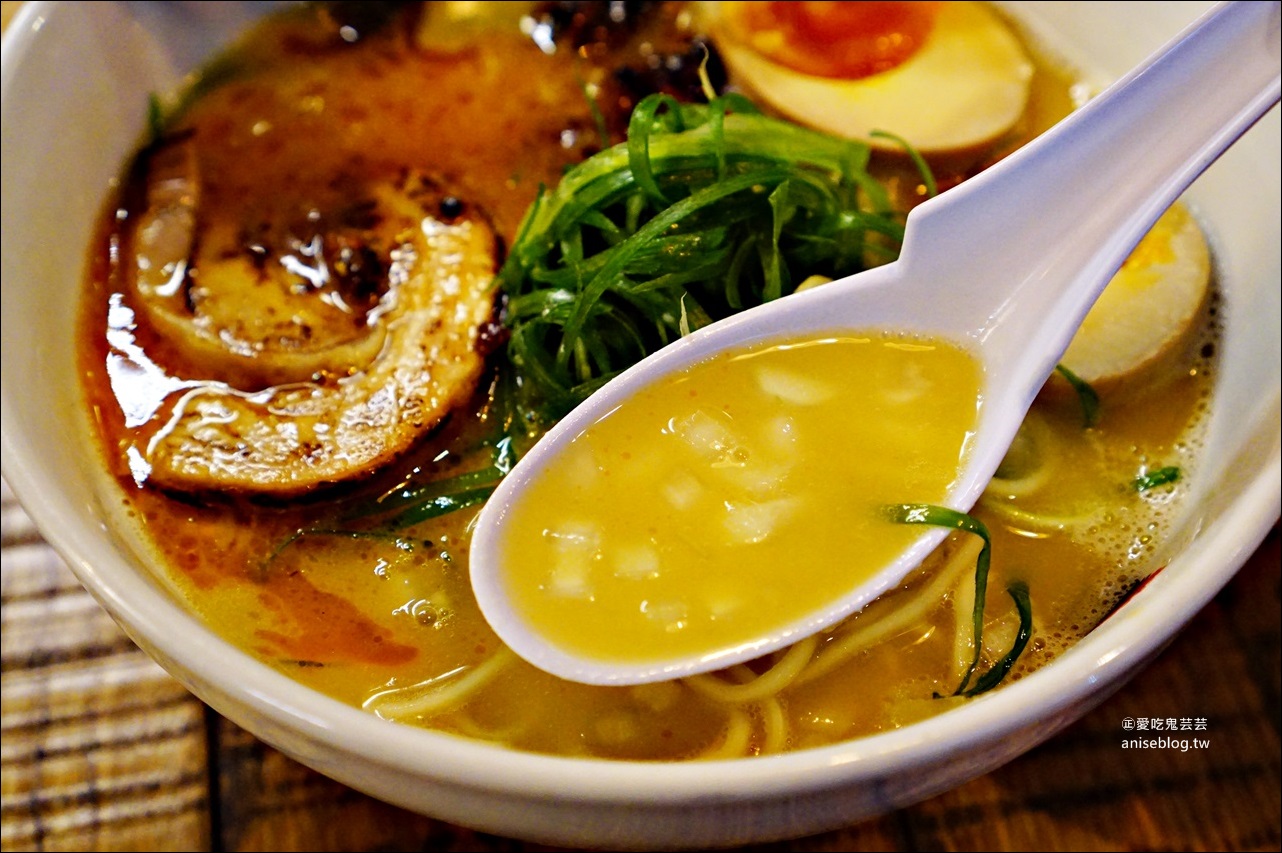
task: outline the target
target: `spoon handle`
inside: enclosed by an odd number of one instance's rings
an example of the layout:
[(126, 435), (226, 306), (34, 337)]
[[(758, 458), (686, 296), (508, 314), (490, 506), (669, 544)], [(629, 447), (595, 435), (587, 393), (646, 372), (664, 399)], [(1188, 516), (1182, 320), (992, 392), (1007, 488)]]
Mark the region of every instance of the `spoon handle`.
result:
[[(991, 169), (920, 206), (910, 216), (903, 256), (905, 282), (936, 283), (920, 301), (938, 301), (946, 288), (941, 309), (953, 317), (973, 315), (981, 342), (995, 359), (1018, 365), (1024, 374), (1010, 384), (1010, 405), (1027, 405), (1056, 364), (1091, 305), (1137, 243), (1167, 207), (1250, 126), (1280, 100), (1280, 2), (1231, 2), (1218, 4), (1158, 52), (1065, 120)], [(1045, 362), (1026, 357), (1029, 341), (1047, 341)], [(946, 285), (960, 269), (978, 270), (950, 289)], [(997, 293), (1010, 293), (1000, 304), (993, 304)]]

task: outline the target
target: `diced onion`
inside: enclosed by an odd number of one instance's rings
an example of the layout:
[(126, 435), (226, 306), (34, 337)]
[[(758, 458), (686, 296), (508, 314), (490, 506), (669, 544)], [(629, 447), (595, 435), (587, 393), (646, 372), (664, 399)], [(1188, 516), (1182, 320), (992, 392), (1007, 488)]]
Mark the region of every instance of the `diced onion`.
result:
[(590, 596), (591, 586), (589, 580), (589, 563), (585, 560), (576, 560), (572, 558), (558, 563), (551, 571), (547, 587), (554, 595), (571, 598), (586, 598)]
[(680, 511), (689, 511), (705, 496), (706, 490), (699, 480), (689, 473), (683, 470), (677, 470), (672, 474), (670, 479), (661, 486), (661, 495), (671, 506)]
[(672, 424), (673, 432), (693, 450), (699, 459), (715, 467), (742, 465), (747, 461), (748, 453), (742, 436), (737, 434), (722, 420), (704, 410), (699, 409)]
[(757, 372), (758, 383), (763, 391), (788, 403), (807, 406), (820, 404), (835, 397), (838, 389), (831, 384), (788, 370), (773, 366), (759, 366)]
[(649, 579), (659, 576), (660, 562), (658, 553), (650, 543), (634, 543), (616, 546), (614, 558), (615, 574), (618, 577), (639, 580)]
[(763, 541), (770, 536), (794, 509), (797, 501), (791, 498), (781, 498), (764, 502), (725, 502), (726, 512), (723, 523), (730, 544), (754, 544)]

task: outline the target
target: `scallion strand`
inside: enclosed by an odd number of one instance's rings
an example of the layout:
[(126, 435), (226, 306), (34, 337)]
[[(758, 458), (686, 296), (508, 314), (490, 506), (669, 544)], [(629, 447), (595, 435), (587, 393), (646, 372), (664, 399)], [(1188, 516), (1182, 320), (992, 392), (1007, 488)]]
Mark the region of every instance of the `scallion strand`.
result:
[(992, 545), (991, 536), (982, 521), (968, 514), (945, 507), (928, 504), (899, 504), (885, 507), (887, 518), (898, 523), (921, 524), (965, 531), (981, 537), (983, 545), (976, 561), (974, 606), (972, 612), (972, 629), (974, 640), (974, 655), (959, 685), (951, 696), (974, 696), (991, 689), (1003, 679), (1023, 651), (1031, 634), (1032, 623), (1031, 606), (1026, 585), (1019, 582), (1013, 583), (1008, 591), (1015, 603), (1020, 617), (1019, 633), (1011, 651), (971, 686), (971, 681), (977, 670), (983, 653), (983, 624)]

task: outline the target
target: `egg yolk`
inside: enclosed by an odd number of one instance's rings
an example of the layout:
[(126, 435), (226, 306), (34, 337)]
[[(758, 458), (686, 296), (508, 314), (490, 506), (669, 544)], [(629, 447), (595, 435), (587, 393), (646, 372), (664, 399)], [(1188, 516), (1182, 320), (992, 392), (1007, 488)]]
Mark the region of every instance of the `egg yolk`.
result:
[(777, 63), (802, 73), (829, 78), (860, 79), (892, 69), (904, 62), (922, 46), (931, 32), (941, 3), (937, 2), (746, 2), (734, 4), (730, 16), (740, 37), (758, 52)]

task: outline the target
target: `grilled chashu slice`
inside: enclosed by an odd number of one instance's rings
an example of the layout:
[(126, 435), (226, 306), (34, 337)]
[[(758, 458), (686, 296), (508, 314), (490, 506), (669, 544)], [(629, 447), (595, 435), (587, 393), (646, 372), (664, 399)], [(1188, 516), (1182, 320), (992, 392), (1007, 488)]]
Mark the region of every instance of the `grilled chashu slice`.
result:
[(355, 186), (341, 210), (329, 217), (313, 214), (311, 227), (247, 228), (201, 222), (198, 182), (181, 144), (156, 158), (133, 242), (135, 265), (132, 300), (141, 318), (187, 367), (182, 381), (135, 436), (135, 476), (163, 489), (288, 497), (367, 474), (400, 455), (473, 395), (485, 358), (478, 346), (482, 328), (493, 319), (497, 243), (489, 224), (417, 172)]

